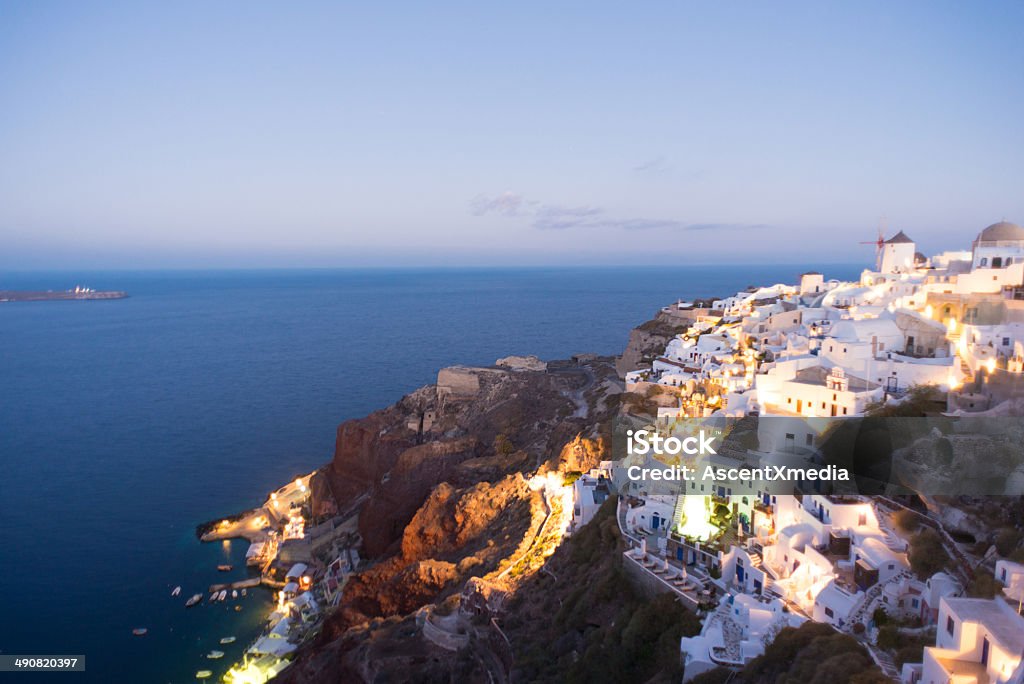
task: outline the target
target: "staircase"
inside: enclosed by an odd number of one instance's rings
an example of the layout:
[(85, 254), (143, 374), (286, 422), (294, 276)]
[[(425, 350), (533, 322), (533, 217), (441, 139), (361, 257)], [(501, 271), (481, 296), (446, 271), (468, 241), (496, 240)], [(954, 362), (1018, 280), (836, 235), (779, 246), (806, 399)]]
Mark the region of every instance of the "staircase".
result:
[(900, 671), (892, 657), (888, 653), (874, 647), (869, 647), (869, 651), (874, 661), (883, 672), (887, 676), (895, 680), (900, 680)]
[(748, 549), (747, 553), (751, 561), (751, 563), (754, 568), (761, 569), (763, 564), (763, 560), (761, 554), (755, 551)]
[(672, 519), (670, 523), (669, 530), (673, 530), (676, 526), (680, 524), (683, 513), (683, 498), (686, 494), (678, 494), (676, 498), (673, 510)]
[(766, 574), (764, 580), (762, 591), (763, 595), (781, 599), (784, 598), (782, 591), (776, 586), (775, 580)]

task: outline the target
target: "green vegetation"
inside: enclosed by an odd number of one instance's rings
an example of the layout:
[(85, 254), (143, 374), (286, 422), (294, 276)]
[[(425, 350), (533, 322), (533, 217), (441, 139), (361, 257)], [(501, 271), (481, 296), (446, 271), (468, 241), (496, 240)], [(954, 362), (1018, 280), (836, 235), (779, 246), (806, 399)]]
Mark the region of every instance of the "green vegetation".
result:
[(1002, 584), (996, 580), (992, 572), (982, 568), (978, 568), (973, 578), (966, 588), (966, 593), (969, 597), (991, 599), (995, 597), (1002, 589)]
[(679, 638), (700, 632), (698, 617), (685, 609), (668, 593), (650, 599), (639, 593), (621, 567), (621, 547), (615, 515), (615, 498), (608, 499), (592, 521), (560, 547), (549, 561), (548, 572), (539, 573), (525, 582), (517, 592), (503, 626), (516, 652), (515, 681), (545, 682), (648, 681), (679, 682), (681, 675)]
[(884, 418), (901, 417), (921, 417), (945, 410), (945, 394), (936, 385), (914, 385), (909, 388), (903, 401), (897, 404), (887, 404), (883, 401), (873, 402), (866, 407), (865, 415), (869, 417), (880, 417)]
[(500, 433), (495, 437), (493, 446), (495, 453), (502, 456), (508, 456), (515, 452), (515, 447), (509, 437), (504, 433)]
[(948, 566), (950, 559), (939, 535), (936, 531), (930, 528), (924, 528), (910, 539), (909, 559), (912, 571), (921, 579), (926, 579)]
[(921, 662), (923, 655), (924, 646), (934, 645), (934, 633), (923, 634), (917, 633), (905, 633), (900, 631), (900, 625), (896, 623), (889, 623), (879, 628), (876, 643), (878, 647), (890, 652), (899, 667), (908, 662)]
[(889, 681), (873, 663), (867, 651), (851, 636), (838, 633), (827, 624), (808, 622), (797, 629), (789, 628), (782, 630), (762, 655), (752, 661), (739, 673), (738, 680), (746, 684), (881, 684)]
[(1020, 543), (1022, 536), (1021, 532), (1014, 527), (1007, 526), (1000, 529), (997, 534), (994, 543), (999, 554), (1004, 557), (1008, 557), (1016, 550)]
[(919, 529), (921, 524), (918, 516), (912, 511), (905, 509), (900, 509), (893, 514), (893, 521), (899, 530), (905, 533), (914, 533)]

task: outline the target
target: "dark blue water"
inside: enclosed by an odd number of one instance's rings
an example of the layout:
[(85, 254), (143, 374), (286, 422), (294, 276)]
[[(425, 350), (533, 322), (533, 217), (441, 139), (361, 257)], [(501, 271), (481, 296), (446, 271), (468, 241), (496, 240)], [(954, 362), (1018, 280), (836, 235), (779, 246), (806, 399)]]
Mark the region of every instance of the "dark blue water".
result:
[[(214, 567), (226, 561), (242, 567), (246, 543), (200, 545), (192, 532), (197, 523), (259, 504), (269, 490), (331, 458), (336, 424), (386, 405), (435, 378), (438, 368), (456, 363), (489, 364), (502, 355), (531, 353), (550, 360), (585, 351), (613, 354), (622, 350), (631, 328), (677, 297), (724, 295), (753, 283), (794, 282), (801, 266), (565, 270), (314, 271), (0, 274), (0, 289), (62, 289), (76, 285), (129, 291), (131, 297), (123, 301), (0, 303), (0, 534), (4, 583), (0, 649), (5, 653), (87, 654), (88, 675), (60, 675), (56, 681), (190, 682), (221, 635), (234, 634), (239, 639), (215, 671), (219, 675), (260, 630), (269, 597), (262, 591), (244, 601), (241, 614), (224, 605), (184, 610), (183, 598), (225, 578)], [(855, 267), (828, 268), (828, 277), (854, 277)], [(130, 635), (136, 625), (150, 628), (143, 639)], [(172, 600), (168, 592), (180, 583), (183, 596)]]

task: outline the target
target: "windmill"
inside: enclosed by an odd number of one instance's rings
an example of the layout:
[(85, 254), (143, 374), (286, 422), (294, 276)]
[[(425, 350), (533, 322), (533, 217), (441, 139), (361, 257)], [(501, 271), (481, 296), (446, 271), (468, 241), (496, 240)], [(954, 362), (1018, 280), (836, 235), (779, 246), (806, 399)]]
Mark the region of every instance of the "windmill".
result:
[(860, 241), (859, 244), (874, 244), (876, 247), (876, 268), (881, 268), (881, 258), (885, 243), (884, 233), (885, 218), (883, 217), (879, 219), (879, 223), (877, 231), (877, 239), (873, 241)]

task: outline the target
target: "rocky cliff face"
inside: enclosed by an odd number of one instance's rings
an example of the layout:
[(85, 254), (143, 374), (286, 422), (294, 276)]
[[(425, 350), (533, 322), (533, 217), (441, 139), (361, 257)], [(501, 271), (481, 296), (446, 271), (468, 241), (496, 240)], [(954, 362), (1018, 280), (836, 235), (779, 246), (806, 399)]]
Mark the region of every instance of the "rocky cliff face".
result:
[[(384, 662), (406, 665), (404, 656), (392, 661), (393, 652), (384, 647), (406, 615), (461, 591), (467, 580), (507, 567), (528, 548), (549, 513), (541, 493), (527, 483), (538, 470), (587, 470), (602, 457), (604, 445), (595, 427), (617, 404), (607, 397), (619, 391), (609, 359), (588, 358), (586, 363), (507, 363), (495, 368), (454, 367), (440, 371), (437, 384), (417, 390), (389, 408), (339, 425), (334, 459), (313, 478), (314, 510), (324, 512), (358, 511), (358, 530), (362, 540), (362, 555), (371, 565), (349, 578), (338, 609), (328, 619), (315, 646), (304, 650), (282, 680), (296, 682), (334, 680), (347, 677), (369, 682)], [(458, 657), (444, 661), (449, 674), (463, 667)], [(406, 644), (408, 654), (424, 649), (418, 638), (416, 645)]]
[(627, 346), (622, 355), (616, 360), (616, 370), (621, 378), (628, 372), (649, 367), (654, 358), (662, 353), (668, 343), (674, 336), (683, 332), (688, 328), (691, 322), (659, 312), (653, 319), (632, 330)]

